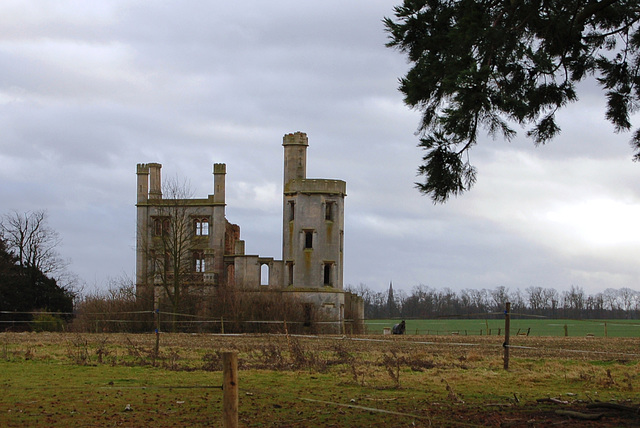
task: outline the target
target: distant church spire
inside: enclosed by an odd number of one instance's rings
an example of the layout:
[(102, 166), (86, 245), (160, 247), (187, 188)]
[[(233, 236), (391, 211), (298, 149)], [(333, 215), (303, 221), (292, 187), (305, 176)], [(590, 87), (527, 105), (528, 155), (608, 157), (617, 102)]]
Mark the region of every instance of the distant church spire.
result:
[(393, 290), (392, 281), (390, 281), (390, 285), (389, 287), (387, 305), (388, 315), (391, 319), (392, 318), (396, 317), (398, 314), (396, 303), (394, 296)]

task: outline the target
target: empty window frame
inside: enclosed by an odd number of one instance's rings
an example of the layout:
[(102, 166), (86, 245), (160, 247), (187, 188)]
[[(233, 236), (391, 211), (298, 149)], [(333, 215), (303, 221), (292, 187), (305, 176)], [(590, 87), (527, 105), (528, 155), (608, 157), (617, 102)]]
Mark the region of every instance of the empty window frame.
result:
[(313, 247), (313, 237), (314, 233), (313, 230), (305, 230), (304, 233), (304, 249), (312, 249)]
[(333, 262), (325, 262), (323, 266), (323, 269), (324, 285), (331, 286), (333, 285), (332, 277), (333, 269)]
[(194, 220), (195, 234), (197, 236), (208, 236), (209, 234), (209, 220), (206, 218), (198, 218)]
[(204, 252), (200, 251), (196, 251), (193, 253), (194, 261), (194, 271), (198, 273), (204, 273), (205, 271), (205, 259)]
[(335, 202), (333, 201), (327, 201), (325, 204), (325, 220), (328, 221), (334, 221), (336, 206)]
[(263, 286), (268, 286), (269, 284), (270, 268), (269, 264), (265, 263), (262, 263), (260, 267), (260, 285)]
[(294, 281), (294, 263), (292, 262), (287, 262), (288, 278), (288, 285), (293, 285)]
[(288, 201), (289, 213), (289, 221), (293, 221), (295, 218), (295, 201)]
[(153, 223), (153, 232), (154, 236), (167, 236), (170, 228), (170, 220), (166, 218), (154, 218)]

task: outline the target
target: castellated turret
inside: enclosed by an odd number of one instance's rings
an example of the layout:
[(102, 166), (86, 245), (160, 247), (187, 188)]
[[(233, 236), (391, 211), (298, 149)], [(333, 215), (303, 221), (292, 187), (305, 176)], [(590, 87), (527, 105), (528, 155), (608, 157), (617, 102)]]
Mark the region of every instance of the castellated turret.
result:
[(296, 179), (302, 179), (306, 178), (306, 153), (308, 145), (308, 138), (306, 134), (301, 132), (297, 132), (295, 133), (288, 134), (283, 137), (284, 155), (284, 186), (291, 180)]
[(308, 145), (307, 135), (298, 131), (297, 133), (285, 135), (283, 139), (284, 153), (283, 232), (283, 260), (286, 265), (285, 285), (297, 288), (325, 288), (343, 290), (344, 199), (346, 194), (346, 183), (340, 180), (320, 179), (306, 179), (306, 153)]

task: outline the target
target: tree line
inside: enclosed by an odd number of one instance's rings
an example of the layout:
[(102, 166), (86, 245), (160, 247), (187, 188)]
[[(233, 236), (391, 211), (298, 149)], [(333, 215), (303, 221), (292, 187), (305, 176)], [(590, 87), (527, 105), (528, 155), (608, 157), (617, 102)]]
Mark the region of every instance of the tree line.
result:
[(572, 286), (566, 291), (538, 286), (530, 286), (523, 291), (519, 289), (511, 290), (503, 285), (492, 289), (465, 289), (457, 292), (449, 288), (437, 289), (422, 284), (413, 287), (408, 293), (403, 290), (394, 289), (392, 285), (386, 291), (374, 291), (362, 283), (356, 287), (347, 286), (347, 290), (360, 295), (364, 301), (365, 319), (412, 318), (425, 319), (443, 317), (473, 317), (479, 314), (496, 313), (496, 317), (504, 313), (506, 302), (511, 302), (511, 313), (556, 318), (593, 319), (640, 319), (640, 292), (629, 288), (609, 289), (593, 294), (587, 294), (582, 287)]

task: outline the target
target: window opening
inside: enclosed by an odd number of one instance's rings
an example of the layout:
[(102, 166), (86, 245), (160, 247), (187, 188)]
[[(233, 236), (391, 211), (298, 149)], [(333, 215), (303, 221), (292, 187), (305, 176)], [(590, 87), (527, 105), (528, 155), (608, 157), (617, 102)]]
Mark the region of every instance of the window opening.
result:
[(331, 277), (332, 265), (331, 263), (325, 263), (324, 266), (324, 284), (327, 285), (332, 285)]
[(288, 283), (289, 285), (293, 285), (294, 275), (293, 277), (294, 271), (294, 263), (292, 262), (287, 262), (288, 272)]
[(295, 219), (295, 201), (290, 201), (288, 202), (289, 206), (289, 220), (292, 221)]
[(329, 221), (333, 221), (334, 219), (334, 202), (326, 202), (325, 207), (325, 220)]
[(264, 286), (268, 286), (269, 284), (269, 265), (267, 264), (262, 264), (261, 267), (261, 271), (260, 276), (261, 274), (260, 281), (260, 285)]
[(195, 228), (195, 235), (198, 236), (207, 236), (209, 233), (209, 226), (208, 219), (196, 219), (194, 220)]
[(305, 231), (305, 249), (312, 249), (313, 247), (313, 231)]
[(170, 220), (166, 218), (155, 218), (153, 221), (153, 232), (154, 236), (164, 236), (168, 235), (170, 227)]
[(205, 271), (205, 260), (204, 253), (200, 251), (196, 251), (198, 252), (194, 252), (194, 266), (195, 272), (202, 273), (206, 272)]

